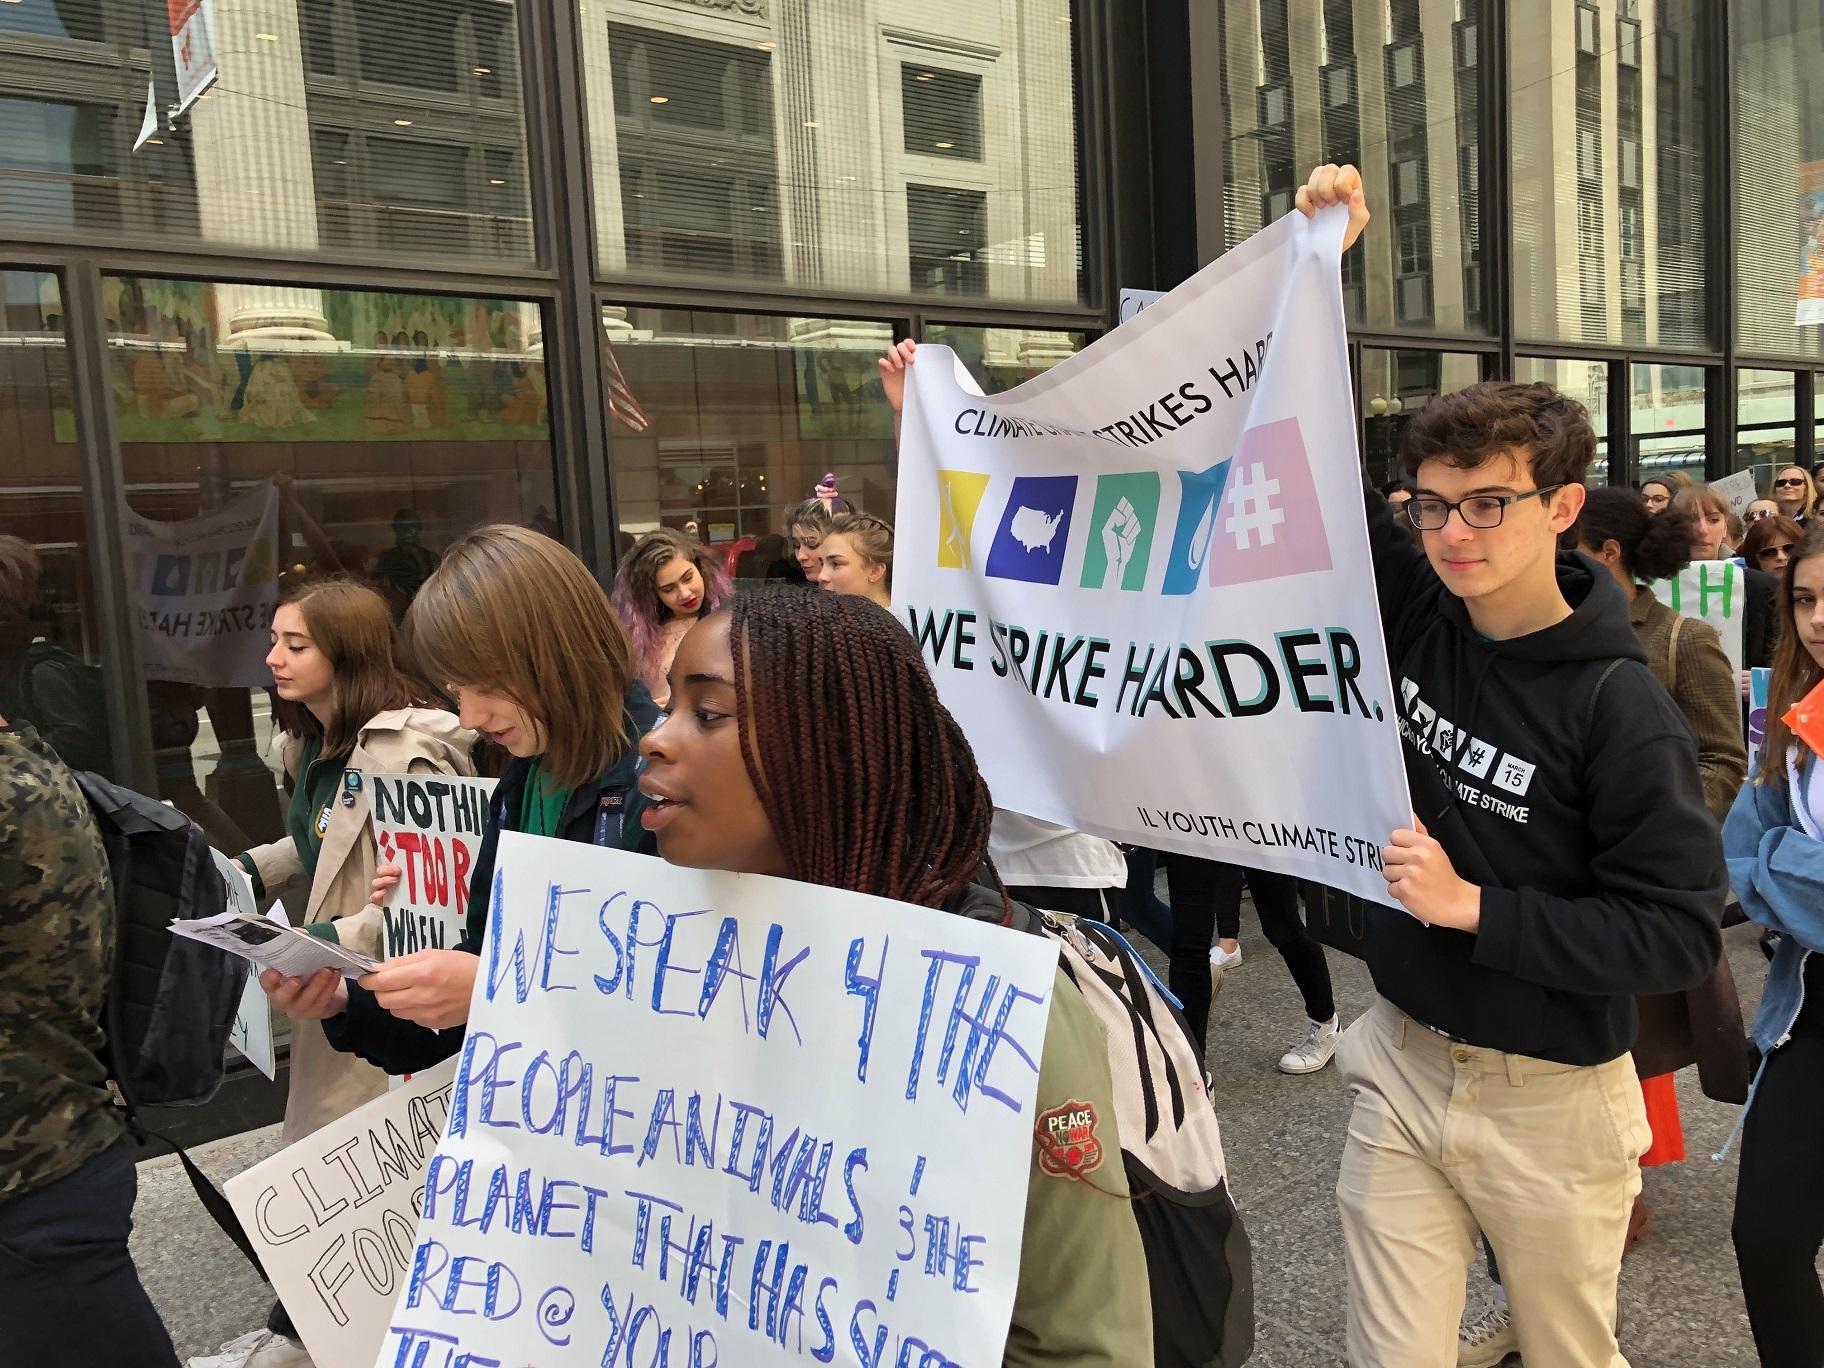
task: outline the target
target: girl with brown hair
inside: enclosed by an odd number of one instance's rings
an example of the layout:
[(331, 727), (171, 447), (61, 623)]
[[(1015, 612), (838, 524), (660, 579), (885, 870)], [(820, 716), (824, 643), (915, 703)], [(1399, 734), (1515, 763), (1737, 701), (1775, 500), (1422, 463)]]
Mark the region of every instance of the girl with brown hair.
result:
[(717, 556), (704, 544), (665, 527), (645, 533), (623, 557), (614, 584), (612, 604), (629, 637), (638, 673), (659, 708), (664, 708), (670, 695), (666, 678), (679, 641), (699, 617), (720, 607), (730, 593), (728, 582)]
[[(741, 594), (730, 609), (706, 617), (685, 637), (673, 665), (673, 709), (641, 742), (647, 765), (639, 786), (654, 802), (642, 820), (657, 835), (660, 855), (676, 865), (779, 876), (898, 900), (1004, 926), (1021, 925), (1025, 910), (1010, 902), (985, 864), (993, 802), (962, 731), (940, 701), (911, 635), (886, 612), (850, 594), (806, 595), (765, 585)], [(1060, 1181), (1033, 1158), (1017, 1287), (1004, 1364), (1132, 1365), (1155, 1361), (1146, 1262), (1122, 1165), (1103, 1163), (1091, 1181)], [(1067, 1101), (1095, 1117), (1104, 1154), (1118, 1154), (1107, 1035), (1075, 987), (1059, 973), (1039, 1065), (1039, 1112)], [(853, 737), (869, 738), (858, 760)], [(807, 791), (802, 776), (820, 777)]]
[(833, 519), (831, 512), (819, 498), (811, 498), (796, 505), (788, 512), (785, 527), (798, 573), (790, 577), (797, 583), (814, 585), (818, 584), (821, 561), (821, 542)]
[(1671, 507), (1689, 515), (1692, 520), (1692, 542), (1690, 559), (1696, 561), (1728, 559), (1735, 553), (1727, 542), (1730, 507), (1728, 499), (1709, 485), (1693, 485), (1679, 491), (1672, 500)]
[(884, 608), (890, 608), (894, 537), (892, 525), (884, 519), (869, 514), (845, 513), (836, 516), (823, 536), (818, 584), (825, 590), (864, 597)]
[[(634, 789), (640, 737), (659, 716), (646, 687), (635, 675), (630, 644), (603, 590), (580, 559), (555, 540), (525, 528), (498, 524), (473, 531), (452, 546), (410, 607), (401, 630), (418, 671), (455, 698), (462, 722), (513, 756), (498, 782), (470, 883), (466, 931), (457, 949), (429, 949), (394, 958), (353, 985), (330, 971), (268, 989), (277, 1005), (294, 1018), (321, 1019), (330, 1042), (396, 1075), (421, 1070), (457, 1052), (467, 1014), (483, 938), (499, 830), (636, 850), (645, 844), (638, 818), (644, 803)], [(375, 872), (373, 899), (382, 901), (400, 872), (390, 865)]]
[(1824, 1362), (1824, 1290), (1820, 1286), (1815, 1261), (1824, 1237), (1824, 1188), (1816, 1180), (1824, 1159), (1824, 959), (1811, 963), (1824, 945), (1824, 769), (1811, 742), (1795, 734), (1783, 719), (1824, 681), (1824, 527), (1809, 528), (1778, 586), (1777, 608), (1781, 629), (1769, 690), (1765, 735), (1751, 782), (1741, 790), (1724, 826), (1723, 841), (1732, 885), (1749, 917), (1774, 934), (1772, 961), (1751, 1035), (1762, 1061), (1741, 1122), (1742, 1147), (1732, 1235), (1747, 1309), (1760, 1361), (1768, 1365)]
[[(351, 579), (332, 578), (288, 589), (274, 615), (267, 665), (273, 673), (276, 720), (290, 795), (284, 838), (239, 855), (262, 901), (293, 878), (309, 880), (303, 923), (315, 933), (375, 957), (381, 953), (380, 912), (368, 901), (378, 859), (366, 777), (374, 773), (473, 774), (470, 751), (474, 738), (451, 713), (431, 705), (395, 662), (393, 617), (384, 599), (374, 590)], [(386, 1090), (383, 1072), (329, 1048), (321, 1028), (303, 1022), (293, 1031), (284, 1141), (291, 1144)], [(283, 980), (271, 972), (261, 979), (270, 994)]]
[(1739, 548), (1739, 553), (1747, 566), (1770, 575), (1782, 574), (1804, 534), (1804, 529), (1785, 515), (1776, 515), (1751, 521)]

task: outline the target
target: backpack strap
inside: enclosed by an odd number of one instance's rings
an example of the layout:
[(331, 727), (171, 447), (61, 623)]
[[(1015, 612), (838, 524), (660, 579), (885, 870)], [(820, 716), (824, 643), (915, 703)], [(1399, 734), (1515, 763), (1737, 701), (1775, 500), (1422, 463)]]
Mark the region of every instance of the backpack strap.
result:
[(271, 1283), (241, 1221), (226, 1197), (200, 1170), (183, 1149), (162, 1136), (157, 1136), (174, 1150), (201, 1203), (218, 1227), (247, 1260), (262, 1281)]
[(1669, 633), (1668, 646), (1668, 677), (1667, 686), (1668, 692), (1676, 692), (1678, 643), (1683, 624), (1687, 620), (1684, 615), (1680, 614), (1675, 617)]
[(1585, 725), (1586, 739), (1593, 727), (1599, 698), (1602, 691), (1609, 679), (1625, 662), (1621, 657), (1610, 661), (1601, 674), (1590, 696), (1586, 710)]

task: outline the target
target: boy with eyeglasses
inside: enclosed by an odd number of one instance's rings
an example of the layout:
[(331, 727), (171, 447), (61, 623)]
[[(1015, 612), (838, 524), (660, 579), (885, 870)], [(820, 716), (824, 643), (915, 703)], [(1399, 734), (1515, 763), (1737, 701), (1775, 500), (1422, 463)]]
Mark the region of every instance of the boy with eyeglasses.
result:
[[(1618, 1268), (1649, 1129), (1629, 1052), (1636, 1030), (1634, 995), (1695, 987), (1715, 964), (1726, 883), (1717, 828), (1703, 804), (1693, 740), (1676, 706), (1646, 668), (1623, 595), (1602, 567), (1556, 546), (1581, 509), (1595, 438), (1583, 408), (1546, 385), (1487, 382), (1430, 401), (1402, 432), (1402, 461), (1415, 493), (1404, 510), (1423, 543), (1416, 548), (1376, 493), (1368, 492), (1371, 543), (1415, 816), (1382, 853), (1394, 907), (1371, 907), (1366, 952), (1378, 999), (1344, 1034), (1337, 1060), (1355, 1099), (1338, 1183), (1350, 1284), (1347, 1355), (1356, 1368), (1440, 1368), (1458, 1363), (1457, 1331), (1478, 1228), (1498, 1257), (1525, 1361), (1599, 1368), (1625, 1364), (1614, 1334)], [(1319, 167), (1298, 197), (1303, 210), (1346, 202), (1358, 229), (1368, 215), (1354, 168)]]

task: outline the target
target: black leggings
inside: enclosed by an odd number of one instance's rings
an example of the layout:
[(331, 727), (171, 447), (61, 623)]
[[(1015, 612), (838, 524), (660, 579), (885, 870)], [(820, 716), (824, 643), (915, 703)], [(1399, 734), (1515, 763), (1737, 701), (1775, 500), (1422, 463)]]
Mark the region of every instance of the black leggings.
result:
[[(1816, 995), (1824, 985), (1824, 973), (1806, 973), (1806, 1002), (1788, 1043), (1771, 1054), (1753, 1099), (1744, 1128), (1732, 1232), (1747, 1311), (1762, 1368), (1815, 1368), (1824, 1363), (1824, 1301), (1815, 1264), (1824, 1236), (1824, 1184), (1818, 1181), (1824, 1161), (1824, 1003)], [(1821, 965), (1815, 955), (1807, 967)]]
[(1200, 1045), (1206, 1037), (1211, 1000), (1210, 949), (1217, 935), (1233, 939), (1239, 930), (1241, 892), (1244, 880), (1251, 890), (1263, 932), (1284, 960), (1304, 999), (1306, 1015), (1316, 1022), (1329, 1021), (1335, 1014), (1331, 980), (1321, 946), (1308, 935), (1300, 914), (1296, 880), (1292, 877), (1196, 857), (1164, 855), (1173, 921), (1169, 976), (1170, 988), (1183, 1004), (1185, 1017)]

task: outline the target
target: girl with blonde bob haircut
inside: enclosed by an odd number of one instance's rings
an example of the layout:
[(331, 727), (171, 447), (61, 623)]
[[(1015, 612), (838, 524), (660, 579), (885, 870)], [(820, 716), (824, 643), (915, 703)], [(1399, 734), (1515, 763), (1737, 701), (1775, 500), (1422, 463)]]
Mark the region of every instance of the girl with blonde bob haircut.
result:
[(728, 581), (715, 553), (704, 544), (671, 529), (659, 528), (644, 534), (625, 555), (619, 567), (613, 592), (613, 605), (630, 638), (634, 660), (641, 679), (662, 709), (670, 695), (667, 676), (679, 642), (699, 619), (724, 605), (730, 593)]
[[(409, 608), (401, 631), (420, 673), (455, 698), (462, 722), (513, 756), (497, 783), (470, 882), (466, 929), (457, 949), (427, 949), (392, 959), (353, 985), (328, 971), (305, 981), (287, 980), (272, 1000), (294, 1018), (323, 1020), (329, 1041), (392, 1074), (416, 1072), (458, 1051), (463, 1032), (447, 1029), (465, 1023), (482, 944), (498, 839), (501, 829), (630, 850), (651, 850), (638, 818), (647, 802), (636, 790), (639, 739), (659, 717), (649, 692), (635, 675), (630, 643), (602, 588), (575, 554), (542, 533), (499, 524), (476, 530), (454, 544)], [(396, 865), (377, 869), (371, 896), (380, 903), (400, 876)]]
[(835, 517), (824, 534), (821, 547), (822, 559), (818, 579), (822, 589), (865, 597), (883, 607), (890, 607), (894, 540), (893, 527), (884, 519), (870, 514), (846, 513)]

